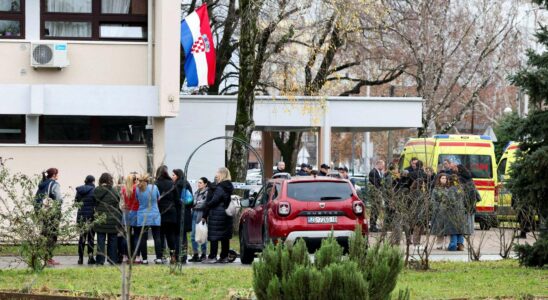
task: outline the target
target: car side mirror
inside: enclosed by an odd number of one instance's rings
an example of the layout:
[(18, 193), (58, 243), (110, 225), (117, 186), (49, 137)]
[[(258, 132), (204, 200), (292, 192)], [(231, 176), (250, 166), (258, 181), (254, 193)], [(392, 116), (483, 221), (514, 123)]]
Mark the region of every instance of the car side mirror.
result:
[(243, 197), (243, 198), (247, 199), (250, 198), (250, 190), (244, 190)]

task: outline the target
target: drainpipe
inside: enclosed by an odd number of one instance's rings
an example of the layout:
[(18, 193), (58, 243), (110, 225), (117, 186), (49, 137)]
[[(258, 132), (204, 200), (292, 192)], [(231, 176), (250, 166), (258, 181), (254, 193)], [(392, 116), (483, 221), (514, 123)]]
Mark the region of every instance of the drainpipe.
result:
[[(152, 87), (153, 83), (153, 0), (148, 0), (147, 19), (147, 85)], [(147, 123), (145, 133), (146, 146), (147, 164), (147, 171), (149, 174), (153, 174), (153, 169), (154, 163), (153, 159), (154, 155), (153, 142), (153, 117), (147, 117)]]

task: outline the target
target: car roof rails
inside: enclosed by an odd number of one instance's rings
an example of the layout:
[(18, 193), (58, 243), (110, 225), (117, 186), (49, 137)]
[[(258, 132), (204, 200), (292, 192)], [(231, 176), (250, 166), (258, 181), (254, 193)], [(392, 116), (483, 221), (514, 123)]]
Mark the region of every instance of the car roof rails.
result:
[(289, 173), (283, 172), (279, 172), (281, 173), (277, 173), (272, 176), (272, 179), (291, 179), (291, 175)]

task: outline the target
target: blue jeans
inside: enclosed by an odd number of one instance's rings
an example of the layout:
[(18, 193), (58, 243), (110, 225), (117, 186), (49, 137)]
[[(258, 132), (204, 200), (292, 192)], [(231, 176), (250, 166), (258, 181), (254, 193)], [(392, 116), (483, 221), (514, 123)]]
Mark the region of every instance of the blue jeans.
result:
[[(198, 254), (198, 248), (199, 246), (195, 239), (196, 227), (197, 222), (201, 220), (197, 220), (198, 214), (200, 213), (193, 211), (192, 214), (192, 222), (191, 239), (193, 254)], [(207, 243), (205, 243), (201, 245), (201, 250), (202, 254), (206, 254), (207, 252)]]
[(463, 244), (464, 242), (464, 238), (462, 234), (452, 234), (454, 235), (450, 235), (450, 242), (448, 246), (448, 250), (451, 251), (456, 251), (457, 249), (457, 245), (459, 244)]
[[(103, 265), (105, 262), (105, 254), (109, 255), (108, 256), (108, 261), (110, 264), (114, 264), (118, 262), (117, 243), (117, 233), (101, 233), (97, 232), (97, 248), (96, 263), (99, 265)], [(108, 248), (105, 253), (105, 242)]]

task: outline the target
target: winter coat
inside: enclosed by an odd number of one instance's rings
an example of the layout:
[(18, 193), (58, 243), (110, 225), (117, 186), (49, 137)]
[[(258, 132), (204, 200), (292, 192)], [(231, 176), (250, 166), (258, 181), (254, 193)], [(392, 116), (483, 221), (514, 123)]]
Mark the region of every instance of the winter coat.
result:
[(306, 171), (302, 170), (299, 170), (296, 174), (296, 176), (309, 176), (309, 175)]
[(137, 212), (139, 208), (139, 203), (136, 197), (136, 186), (134, 183), (132, 191), (131, 197), (129, 197), (125, 186), (121, 188), (121, 193), (124, 200), (124, 210), (125, 224), (132, 226), (137, 226)]
[(50, 178), (43, 181), (38, 185), (38, 189), (35, 196), (35, 201), (36, 209), (41, 208), (45, 198), (50, 198), (56, 201), (61, 205), (63, 200), (60, 190), (60, 184), (53, 179)]
[(96, 222), (93, 227), (95, 232), (102, 233), (118, 233), (122, 226), (121, 222), (122, 220), (122, 213), (120, 207), (120, 196), (117, 190), (115, 190), (112, 186), (102, 185), (94, 189), (94, 198), (97, 204), (94, 217), (96, 221), (98, 219), (101, 221)]
[(476, 210), (476, 203), (481, 201), (481, 197), (471, 177), (467, 177), (465, 176), (459, 175), (459, 183), (462, 188), (463, 194), (463, 198), (465, 210), (465, 214), (467, 221), (467, 234), (472, 234), (474, 231), (474, 222)]
[(368, 177), (369, 183), (373, 185), (375, 188), (379, 189), (382, 187), (384, 178), (385, 178), (385, 175), (375, 168), (373, 168), (370, 172)]
[(196, 216), (196, 221), (199, 222), (203, 216), (203, 213), (206, 205), (208, 193), (209, 193), (210, 189), (207, 187), (201, 190), (197, 190), (194, 195), (194, 206), (192, 210), (193, 212)]
[(178, 206), (180, 206), (180, 200), (174, 183), (171, 178), (167, 177), (161, 177), (156, 180), (156, 185), (160, 193), (160, 199), (158, 204), (160, 211), (162, 224), (177, 224), (177, 214)]
[(215, 188), (212, 195), (211, 200), (206, 203), (206, 208), (204, 211), (204, 216), (206, 216), (208, 220), (208, 241), (218, 241), (224, 239), (229, 239), (232, 237), (233, 225), (233, 217), (228, 216), (225, 211), (228, 206), (229, 205), (234, 188), (231, 182), (227, 180), (219, 183)]
[(77, 222), (93, 221), (94, 212), (97, 205), (94, 196), (95, 184), (87, 184), (76, 187), (76, 192), (75, 201), (79, 206), (77, 213)]
[[(178, 200), (177, 213), (177, 224), (180, 224), (181, 220), (182, 203), (182, 199), (181, 195), (184, 187), (192, 194), (192, 187), (188, 181), (183, 182), (180, 178), (176, 183), (176, 188), (179, 201)], [(184, 232), (190, 232), (192, 229), (192, 211), (193, 205), (185, 205), (184, 222)]]
[(459, 176), (459, 183), (462, 188), (464, 195), (465, 205), (467, 212), (472, 214), (476, 212), (476, 203), (481, 201), (481, 197), (478, 192), (472, 179), (464, 176)]
[(142, 192), (138, 187), (136, 190), (136, 197), (139, 203), (139, 207), (137, 213), (137, 222), (136, 226), (161, 226), (161, 219), (160, 212), (158, 206), (158, 201), (160, 194), (158, 188), (154, 185), (148, 183), (146, 190)]
[(447, 188), (437, 187), (432, 191), (432, 207), (433, 205), (431, 225), (432, 227), (431, 231), (435, 235), (468, 234), (466, 217), (461, 193), (458, 187), (451, 187)]

